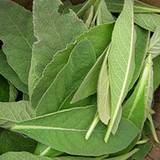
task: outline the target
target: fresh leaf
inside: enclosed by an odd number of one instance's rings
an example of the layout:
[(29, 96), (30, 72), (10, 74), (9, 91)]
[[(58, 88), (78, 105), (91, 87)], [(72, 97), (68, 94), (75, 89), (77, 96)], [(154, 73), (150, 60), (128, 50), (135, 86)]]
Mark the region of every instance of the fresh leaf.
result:
[(43, 70), (47, 64), (51, 61), (53, 56), (57, 51), (65, 48), (67, 44), (74, 41), (76, 37), (82, 33), (87, 30), (86, 27), (81, 20), (78, 19), (75, 13), (71, 10), (68, 11), (68, 13), (61, 13), (59, 9), (59, 7), (63, 5), (61, 1), (57, 0), (43, 0), (39, 1), (34, 1), (33, 4), (33, 16), (34, 32), (36, 39), (37, 37), (37, 42), (34, 43), (33, 47), (31, 67), (30, 71), (29, 82), (29, 92), (30, 96), (31, 96), (36, 85), (38, 81), (38, 80), (42, 75)]
[[(137, 13), (160, 13), (160, 9), (158, 7), (152, 6), (150, 5), (137, 0), (135, 0), (134, 7), (134, 12)], [(122, 8), (123, 8), (124, 0), (105, 0), (110, 11), (113, 12), (117, 13), (118, 11), (118, 13), (121, 12)]]
[(114, 22), (114, 19), (112, 15), (109, 11), (106, 4), (105, 0), (100, 0), (98, 8), (97, 19), (97, 25), (108, 23)]
[(0, 74), (1, 74), (11, 83), (19, 90), (25, 93), (27, 93), (27, 86), (21, 81), (16, 73), (9, 65), (7, 61), (6, 57), (2, 51), (1, 49), (0, 51), (0, 62), (1, 60), (0, 67)]
[(18, 102), (0, 102), (0, 121), (3, 121), (3, 123), (10, 122), (15, 122), (13, 123), (17, 122), (31, 119), (32, 118), (35, 116), (34, 111), (32, 110), (28, 101), (20, 101)]
[(107, 132), (105, 138), (105, 142), (107, 142), (114, 127), (116, 125), (119, 123), (120, 118), (117, 118), (117, 117), (119, 113), (122, 108), (121, 107), (123, 101), (125, 97), (132, 79), (132, 78), (134, 71), (135, 66), (134, 57), (135, 36), (134, 28), (134, 24), (133, 5), (133, 1), (131, 0), (125, 0), (124, 8), (117, 20), (115, 24), (112, 37), (111, 46), (108, 59), (109, 71), (109, 80), (111, 92), (111, 119), (107, 129)]
[(153, 60), (153, 71), (154, 79), (153, 77), (154, 81), (154, 90), (155, 90), (159, 87), (160, 83), (160, 73), (159, 75), (160, 71), (160, 56), (159, 56), (154, 59)]
[(54, 160), (50, 158), (37, 156), (27, 152), (8, 152), (0, 156), (0, 160)]
[(155, 14), (151, 13), (152, 14), (135, 14), (135, 23), (145, 29), (153, 32), (157, 29), (156, 28), (160, 26), (160, 16), (159, 14)]
[(13, 126), (11, 130), (19, 132), (24, 134), (36, 140), (57, 150), (68, 153), (73, 155), (96, 156), (118, 152), (128, 147), (131, 142), (137, 137), (139, 131), (130, 121), (123, 119), (120, 124), (119, 128), (115, 135), (110, 137), (108, 144), (104, 143), (103, 139), (106, 127), (101, 124), (97, 126), (89, 140), (87, 142), (84, 138), (90, 124), (95, 116), (96, 108), (95, 106), (87, 106), (89, 107), (71, 108), (73, 109), (64, 110), (43, 116), (32, 120), (19, 123)]
[(9, 64), (17, 74), (23, 83), (28, 84), (28, 77), (31, 60), (32, 45), (34, 40), (33, 33), (32, 18), (32, 14), (31, 12), (24, 9), (24, 8), (9, 0), (1, 0), (0, 3), (0, 23), (1, 21), (0, 30), (0, 39), (3, 41), (4, 45), (2, 46), (8, 62)]
[(151, 38), (149, 46), (149, 53), (151, 53), (153, 58), (154, 58), (160, 55), (160, 27), (157, 27), (152, 37)]
[(53, 149), (49, 146), (43, 145), (45, 144), (38, 143), (36, 149), (34, 153), (37, 155), (43, 156), (52, 157), (52, 158), (60, 155), (64, 153)]
[(0, 102), (7, 102), (9, 99), (9, 85), (6, 79), (0, 75)]
[(33, 152), (36, 146), (36, 142), (30, 139), (31, 138), (24, 137), (24, 136), (7, 130), (3, 129), (0, 134), (0, 154), (1, 154), (11, 151), (17, 151), (15, 152), (22, 151)]
[(11, 84), (9, 84), (9, 102), (15, 102), (17, 98), (18, 94), (18, 92), (15, 87)]
[(149, 40), (150, 36), (149, 32), (136, 25), (135, 27), (136, 31), (137, 39), (136, 37), (135, 52), (135, 68), (132, 80), (129, 88), (131, 89), (134, 85), (138, 78), (139, 78), (140, 74), (142, 71), (144, 64), (145, 59), (147, 55), (148, 49)]
[(99, 75), (98, 81), (97, 96), (97, 108), (99, 117), (102, 122), (107, 125), (111, 117), (110, 116), (111, 112), (110, 101), (110, 92), (109, 83), (108, 68), (107, 63), (108, 58), (108, 54), (110, 50), (110, 46), (107, 51), (102, 65), (101, 68)]
[(128, 119), (134, 123), (138, 128), (142, 129), (143, 126), (146, 119), (148, 115), (148, 112), (151, 106), (152, 99), (153, 93), (152, 86), (153, 88), (153, 72), (152, 63), (152, 59), (151, 55), (149, 55), (146, 61), (145, 67), (140, 80), (131, 96), (124, 105), (123, 113), (124, 117)]

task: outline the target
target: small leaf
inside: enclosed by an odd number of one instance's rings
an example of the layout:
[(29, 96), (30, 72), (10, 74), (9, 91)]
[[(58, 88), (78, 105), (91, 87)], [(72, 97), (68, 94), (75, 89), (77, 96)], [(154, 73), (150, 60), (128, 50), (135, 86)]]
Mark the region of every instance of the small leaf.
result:
[(151, 13), (152, 14), (135, 14), (135, 23), (145, 29), (153, 32), (157, 29), (156, 28), (160, 26), (160, 16), (159, 14), (155, 14)]
[(153, 35), (150, 40), (149, 51), (149, 53), (151, 53), (153, 58), (154, 58), (160, 55), (160, 27), (157, 27)]

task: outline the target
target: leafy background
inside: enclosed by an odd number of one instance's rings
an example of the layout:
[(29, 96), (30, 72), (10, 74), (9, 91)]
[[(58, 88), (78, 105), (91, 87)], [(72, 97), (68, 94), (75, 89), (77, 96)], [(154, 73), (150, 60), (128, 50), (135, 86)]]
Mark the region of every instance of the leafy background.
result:
[[(155, 93), (154, 98), (154, 109), (156, 113), (155, 113), (154, 117), (155, 123), (157, 127), (157, 132), (159, 139), (160, 137), (160, 86)], [(146, 159), (147, 160), (160, 160), (160, 145), (154, 143), (154, 140), (153, 142), (153, 146), (154, 146), (150, 153)], [(32, 4), (33, 0), (11, 0), (14, 1), (17, 3), (18, 3), (23, 6), (27, 9), (32, 10)], [(150, 4), (155, 5), (160, 7), (160, 0), (142, 0), (142, 1)], [(86, 1), (84, 0), (72, 0), (70, 1), (74, 4), (76, 4)], [(1, 47), (1, 43), (0, 45)]]

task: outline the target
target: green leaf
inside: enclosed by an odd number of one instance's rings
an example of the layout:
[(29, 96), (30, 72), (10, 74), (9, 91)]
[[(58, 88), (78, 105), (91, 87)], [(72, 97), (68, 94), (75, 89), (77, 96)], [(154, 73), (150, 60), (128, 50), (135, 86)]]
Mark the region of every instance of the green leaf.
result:
[(151, 13), (153, 14), (135, 14), (135, 23), (142, 27), (143, 28), (150, 31), (154, 32), (156, 29), (156, 28), (160, 26), (160, 16), (159, 14), (155, 14)]
[[(35, 108), (37, 105), (40, 99), (44, 93), (54, 80), (59, 71), (62, 69), (67, 62), (71, 52), (74, 46), (81, 40), (85, 38), (89, 39), (91, 43), (92, 43), (97, 57), (102, 54), (103, 51), (106, 47), (110, 41), (113, 27), (113, 26), (112, 22), (111, 24), (107, 24), (98, 26), (91, 29), (87, 32), (86, 32), (79, 37), (78, 37), (76, 42), (74, 43), (69, 44), (65, 49), (57, 52), (50, 63), (46, 66), (42, 75), (42, 76), (36, 86), (30, 99), (31, 99), (32, 106)], [(87, 97), (91, 95), (90, 93)], [(104, 34), (106, 35), (108, 36), (104, 36)]]
[(9, 102), (15, 102), (17, 98), (18, 94), (18, 92), (14, 86), (10, 83), (9, 86)]
[[(158, 7), (152, 6), (150, 5), (137, 0), (135, 0), (134, 7), (134, 12), (137, 13), (160, 13), (160, 9)], [(121, 12), (122, 8), (123, 8), (124, 0), (105, 0), (110, 11), (113, 12), (117, 12), (115, 13), (119, 12), (117, 13)]]
[(104, 59), (101, 68), (99, 75), (98, 81), (97, 94), (97, 108), (99, 117), (102, 122), (107, 125), (111, 117), (110, 116), (111, 112), (110, 101), (110, 90), (109, 85), (108, 68), (107, 62), (108, 58), (108, 54), (110, 50), (110, 45), (107, 51)]
[(150, 109), (153, 96), (153, 89), (152, 91), (153, 83), (153, 73), (152, 62), (152, 58), (150, 54), (148, 58), (147, 58), (144, 70), (138, 84), (137, 85), (133, 93), (129, 99), (128, 99), (124, 105), (123, 109), (123, 113), (124, 117), (128, 119), (134, 123), (138, 128), (142, 129), (143, 126), (146, 119), (147, 118), (149, 109)]
[(122, 119), (118, 130), (115, 135), (111, 137), (108, 143), (104, 143), (103, 139), (105, 132), (106, 128), (104, 125), (100, 124), (97, 126), (89, 140), (87, 142), (84, 137), (95, 115), (96, 109), (95, 105), (86, 107), (72, 108), (73, 109), (64, 110), (50, 114), (28, 121), (16, 124), (10, 129), (24, 134), (36, 140), (57, 150), (68, 153), (73, 155), (96, 156), (118, 152), (124, 149), (129, 146), (132, 141), (136, 138), (140, 131), (131, 123), (128, 120)]
[(38, 81), (38, 80), (42, 75), (43, 70), (48, 63), (52, 60), (53, 56), (57, 51), (65, 48), (67, 44), (74, 41), (76, 37), (82, 33), (87, 30), (86, 27), (81, 20), (78, 19), (75, 13), (71, 10), (68, 11), (68, 13), (61, 13), (59, 7), (63, 5), (61, 1), (57, 0), (42, 0), (40, 1), (34, 1), (33, 6), (33, 14), (34, 32), (37, 39), (37, 42), (34, 43), (33, 48), (33, 53), (30, 72), (29, 81), (29, 92), (30, 96), (31, 96), (34, 89)]
[(0, 3), (0, 23), (1, 21), (0, 30), (0, 39), (3, 41), (4, 45), (2, 46), (8, 62), (9, 64), (17, 74), (23, 83), (28, 84), (28, 77), (30, 65), (31, 58), (32, 46), (34, 40), (33, 33), (32, 18), (32, 14), (31, 12), (24, 9), (24, 8), (9, 0), (1, 0)]
[(159, 87), (160, 83), (160, 73), (159, 75), (160, 71), (160, 56), (159, 56), (154, 59), (153, 60), (153, 73), (154, 79), (153, 77), (154, 83), (154, 91)]
[(38, 143), (36, 149), (34, 153), (37, 155), (43, 156), (52, 157), (52, 158), (60, 155), (64, 153), (53, 149), (49, 146), (43, 145), (45, 144)]
[(135, 27), (136, 31), (137, 39), (136, 37), (135, 52), (135, 68), (132, 80), (130, 84), (130, 88), (129, 86), (130, 90), (134, 85), (138, 78), (139, 78), (140, 74), (142, 71), (144, 64), (145, 59), (148, 51), (148, 46), (150, 38), (150, 33), (147, 31), (136, 25)]
[(112, 15), (109, 11), (106, 4), (105, 0), (100, 0), (98, 8), (97, 23), (98, 25), (108, 23), (114, 22), (114, 19)]
[(6, 79), (0, 75), (0, 102), (7, 102), (9, 99), (9, 85)]
[(18, 102), (0, 102), (0, 121), (3, 121), (3, 123), (9, 122), (13, 122), (13, 123), (21, 121), (28, 120), (34, 117), (35, 115), (33, 110), (32, 110), (28, 101), (20, 101)]
[(160, 55), (160, 27), (157, 27), (155, 31), (150, 40), (149, 49), (149, 53), (151, 53), (153, 58), (154, 58)]
[(37, 156), (27, 152), (8, 152), (0, 156), (0, 160), (54, 160), (50, 158)]
[(105, 142), (107, 142), (114, 127), (116, 125), (119, 123), (120, 117), (118, 119), (117, 117), (121, 109), (121, 106), (124, 99), (126, 95), (130, 85), (134, 71), (135, 66), (134, 57), (135, 36), (134, 27), (133, 3), (133, 1), (131, 0), (125, 0), (124, 8), (117, 20), (114, 28), (112, 37), (111, 46), (108, 59), (109, 71), (109, 77), (111, 93), (111, 119), (107, 129), (107, 132), (105, 138)]
[(54, 112), (63, 108), (64, 102), (65, 104), (68, 99), (70, 100), (70, 96), (72, 96), (81, 82), (86, 74), (95, 62), (96, 60), (96, 56), (94, 50), (91, 43), (88, 40), (84, 39), (77, 44), (72, 51), (68, 61), (67, 63), (57, 75), (46, 91), (43, 95), (38, 104), (36, 110), (37, 115), (42, 115), (48, 113)]
[(7, 130), (3, 129), (0, 134), (0, 154), (1, 154), (11, 151), (16, 151), (16, 152), (20, 151), (24, 151), (33, 152), (36, 146), (36, 142), (30, 139), (31, 138), (24, 137), (24, 136)]
[(139, 151), (139, 149), (135, 148), (137, 149), (134, 149), (131, 151), (127, 153), (116, 157), (104, 159), (107, 160), (128, 160), (128, 158), (129, 158)]
[(1, 74), (11, 83), (19, 90), (25, 93), (27, 93), (27, 86), (23, 83), (22, 82), (19, 78), (15, 71), (10, 67), (7, 61), (6, 57), (3, 52), (4, 51), (0, 50), (0, 62), (1, 60), (0, 67), (0, 74)]

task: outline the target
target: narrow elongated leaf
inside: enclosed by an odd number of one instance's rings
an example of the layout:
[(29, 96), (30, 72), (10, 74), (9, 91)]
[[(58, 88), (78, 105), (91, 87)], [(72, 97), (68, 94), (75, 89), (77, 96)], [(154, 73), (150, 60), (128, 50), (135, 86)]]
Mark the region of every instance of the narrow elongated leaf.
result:
[[(106, 143), (107, 142), (110, 136), (111, 132), (114, 127), (114, 125), (117, 125), (118, 121), (116, 121), (118, 115), (121, 108), (122, 103), (125, 97), (132, 79), (132, 78), (134, 71), (135, 66), (134, 61), (134, 55), (135, 37), (133, 15), (133, 1), (131, 0), (125, 0), (124, 8), (117, 20), (114, 27), (109, 55), (108, 63), (109, 65), (109, 77), (111, 92), (111, 118), (107, 131), (105, 139)], [(125, 22), (125, 27), (124, 25)]]
[(0, 75), (0, 102), (5, 102), (9, 101), (9, 85), (6, 79)]
[(150, 31), (154, 32), (156, 29), (156, 28), (160, 26), (160, 15), (158, 14), (135, 14), (135, 23), (142, 27), (143, 28)]
[(124, 105), (123, 116), (132, 121), (138, 128), (142, 129), (144, 123), (148, 115), (149, 108), (150, 110), (153, 93), (152, 86), (153, 88), (153, 73), (152, 62), (152, 58), (150, 54), (146, 61), (145, 67), (141, 78), (139, 81), (138, 85), (136, 86), (135, 90), (131, 96)]
[(43, 156), (52, 157), (52, 158), (60, 155), (64, 153), (53, 149), (49, 146), (43, 145), (45, 144), (38, 143), (34, 153), (37, 155)]
[(66, 13), (60, 12), (59, 8), (62, 4), (63, 3), (59, 0), (43, 0), (39, 1), (34, 1), (33, 6), (33, 14), (34, 32), (37, 39), (37, 41), (33, 46), (33, 54), (32, 58), (29, 82), (29, 92), (31, 96), (33, 91), (33, 90), (37, 83), (37, 80), (41, 77), (44, 67), (51, 61), (53, 56), (57, 51), (65, 48), (67, 44), (73, 41), (80, 34), (87, 30), (86, 27), (81, 20), (78, 19), (75, 13), (71, 10), (70, 10)]
[(144, 62), (148, 51), (148, 47), (150, 36), (149, 32), (145, 30), (138, 26), (135, 26), (137, 38), (136, 37), (135, 52), (135, 68), (132, 80), (129, 88), (131, 89), (132, 88), (139, 77), (141, 72), (144, 65)]
[(157, 27), (152, 37), (151, 38), (149, 48), (149, 53), (151, 53), (153, 58), (154, 58), (160, 55), (160, 27)]
[(24, 9), (24, 8), (9, 0), (1, 0), (0, 3), (0, 23), (1, 21), (0, 30), (0, 38), (3, 42), (4, 43), (3, 48), (3, 50), (7, 58), (7, 60), (9, 64), (17, 74), (22, 81), (26, 84), (28, 84), (28, 77), (30, 65), (32, 45), (34, 40), (33, 33), (32, 18), (32, 14), (31, 12)]
[(87, 142), (84, 138), (90, 124), (95, 116), (96, 108), (95, 106), (90, 106), (86, 107), (74, 108), (57, 112), (50, 114), (28, 121), (17, 124), (10, 129), (24, 134), (42, 143), (52, 147), (60, 151), (68, 153), (73, 155), (96, 156), (113, 153), (120, 151), (126, 148), (136, 137), (139, 132), (136, 127), (127, 120), (123, 119), (120, 124), (119, 128), (116, 134), (110, 138), (108, 144), (104, 143), (103, 139), (106, 127), (101, 124), (97, 126), (89, 140)]
[(107, 160), (127, 160), (137, 152), (138, 152), (139, 149), (135, 149), (131, 151), (130, 152), (116, 157), (104, 159)]
[(33, 152), (36, 146), (36, 142), (30, 139), (31, 138), (24, 137), (24, 136), (7, 130), (3, 129), (0, 134), (0, 155), (7, 152), (12, 151), (16, 151), (16, 152), (20, 151), (24, 151)]
[(95, 62), (96, 60), (96, 56), (94, 50), (91, 43), (88, 40), (84, 39), (77, 44), (72, 51), (72, 52), (67, 63), (63, 68), (57, 75), (55, 79), (48, 88), (40, 100), (38, 105), (36, 109), (37, 115), (41, 115), (59, 110), (63, 108), (63, 104), (69, 99), (76, 90), (79, 85), (82, 81), (84, 77)]
[(53, 160), (50, 158), (37, 156), (27, 152), (8, 152), (0, 156), (0, 160)]
[(114, 19), (112, 15), (108, 9), (106, 4), (105, 0), (101, 0), (99, 3), (97, 17), (97, 23), (98, 25), (108, 23), (114, 22)]
[(27, 86), (23, 83), (22, 82), (19, 78), (15, 71), (10, 67), (7, 61), (6, 57), (2, 51), (1, 49), (0, 51), (0, 63), (1, 61), (0, 66), (0, 74), (1, 74), (11, 83), (19, 90), (25, 93), (27, 93)]
[(108, 58), (108, 54), (110, 49), (109, 47), (107, 51), (102, 65), (101, 68), (99, 75), (98, 81), (97, 98), (97, 108), (100, 120), (105, 124), (109, 124), (108, 123), (111, 117), (110, 116), (111, 112), (110, 103), (110, 93), (109, 84), (108, 69), (107, 62)]
[[(83, 34), (79, 37), (78, 37), (76, 42), (72, 43), (71, 44), (67, 46), (67, 48), (63, 50), (56, 53), (52, 60), (46, 67), (43, 72), (42, 76), (37, 84), (31, 97), (32, 106), (35, 108), (37, 105), (41, 97), (50, 85), (54, 80), (59, 71), (63, 68), (64, 64), (68, 61), (69, 56), (74, 46), (81, 40), (85, 38), (89, 39), (90, 41), (93, 45), (95, 52), (96, 56), (99, 57), (110, 41), (113, 27), (113, 24), (111, 23), (109, 24), (108, 24), (97, 26), (91, 29)], [(90, 93), (87, 97), (91, 95)], [(105, 35), (107, 36), (102, 36)]]
[[(137, 0), (135, 0), (134, 7), (134, 12), (137, 13), (160, 13), (160, 9), (158, 7), (152, 6), (150, 5)], [(124, 0), (105, 0), (110, 11), (113, 12), (117, 13), (118, 11), (118, 13), (121, 12), (122, 8), (123, 8)]]
[(154, 83), (154, 91), (159, 87), (160, 83), (160, 73), (159, 75), (160, 71), (160, 56), (156, 57), (153, 61), (153, 71), (154, 79), (153, 77)]
[(20, 101), (18, 102), (0, 102), (0, 121), (2, 121), (2, 119), (5, 123), (8, 122), (17, 122), (21, 121), (28, 120), (35, 116), (34, 112), (30, 107), (30, 105), (28, 101)]

